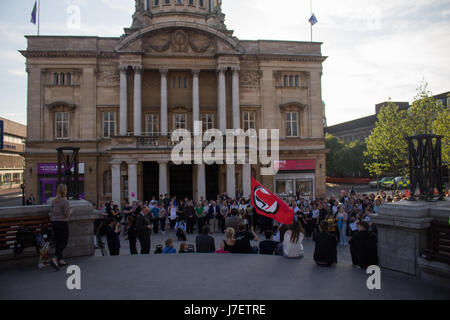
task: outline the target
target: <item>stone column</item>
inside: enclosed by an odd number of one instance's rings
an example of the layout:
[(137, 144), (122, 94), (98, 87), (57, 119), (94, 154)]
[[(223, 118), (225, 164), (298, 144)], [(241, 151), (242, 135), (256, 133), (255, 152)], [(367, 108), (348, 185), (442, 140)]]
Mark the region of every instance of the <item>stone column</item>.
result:
[(112, 162), (111, 165), (111, 169), (112, 177), (111, 181), (112, 185), (112, 200), (120, 207), (118, 208), (122, 208), (121, 203), (121, 172), (120, 167), (121, 163), (119, 162)]
[[(200, 70), (196, 69), (194, 69), (193, 71), (192, 69), (193, 79), (193, 94), (192, 92), (193, 98), (193, 121), (195, 124), (195, 121), (200, 121), (200, 111), (199, 90), (199, 76)], [(195, 129), (195, 127), (193, 124), (193, 128)]]
[(218, 114), (219, 130), (221, 130), (225, 135), (226, 127), (227, 127), (226, 122), (226, 79), (225, 77), (226, 67), (219, 66), (217, 70), (218, 74)]
[(122, 136), (126, 136), (128, 132), (128, 121), (127, 116), (128, 110), (127, 98), (128, 100), (127, 93), (127, 72), (128, 66), (120, 66), (120, 135)]
[(143, 71), (142, 66), (133, 66), (134, 72), (134, 132), (135, 136), (140, 136), (142, 133), (142, 73)]
[(243, 196), (247, 199), (249, 199), (250, 196), (252, 191), (251, 190), (251, 165), (249, 164), (244, 164), (243, 167), (243, 175), (242, 173), (243, 179), (243, 184), (242, 182), (243, 188)]
[(167, 182), (168, 174), (168, 161), (159, 161), (159, 193), (163, 195), (163, 196), (167, 193), (168, 195), (168, 186)]
[(236, 189), (235, 166), (234, 164), (230, 165), (227, 165), (227, 193), (229, 197), (235, 198), (236, 193)]
[(160, 132), (161, 130), (161, 135), (167, 135), (168, 133), (168, 103), (167, 82), (167, 76), (168, 70), (166, 69), (162, 69), (160, 70), (161, 76), (161, 108), (160, 113), (161, 121), (161, 125)]
[(239, 76), (239, 72), (240, 68), (238, 67), (233, 67), (232, 69), (233, 73), (232, 78), (232, 103), (233, 115), (232, 113), (233, 119), (233, 129), (236, 129), (235, 130), (240, 128), (240, 105)]
[(197, 166), (197, 181), (198, 201), (202, 196), (204, 200), (205, 198), (206, 200), (206, 180), (205, 165), (203, 164)]
[[(131, 203), (137, 200), (138, 185), (137, 178), (137, 161), (129, 161), (127, 162), (128, 166), (128, 181), (129, 201)], [(131, 195), (135, 194), (134, 195), (134, 196)]]

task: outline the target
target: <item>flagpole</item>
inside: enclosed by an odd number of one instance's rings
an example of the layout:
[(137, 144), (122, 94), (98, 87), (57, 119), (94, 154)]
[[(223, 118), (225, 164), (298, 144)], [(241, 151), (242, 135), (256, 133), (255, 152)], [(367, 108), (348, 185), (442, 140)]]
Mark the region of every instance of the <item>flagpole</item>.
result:
[(40, 34), (40, 0), (36, 0), (38, 1), (38, 13), (37, 17), (38, 23), (38, 37)]
[[(311, 42), (313, 42), (313, 25), (311, 22)], [(313, 13), (312, 6), (312, 0), (310, 0), (310, 10), (311, 12), (310, 17), (311, 17)]]

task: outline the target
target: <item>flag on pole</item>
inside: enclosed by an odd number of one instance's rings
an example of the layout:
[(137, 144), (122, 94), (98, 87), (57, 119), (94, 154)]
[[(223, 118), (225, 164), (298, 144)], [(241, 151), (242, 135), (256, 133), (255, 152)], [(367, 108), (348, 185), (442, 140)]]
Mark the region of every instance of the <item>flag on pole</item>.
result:
[(36, 0), (34, 5), (33, 10), (31, 14), (31, 20), (30, 22), (34, 24), (36, 24), (37, 18), (36, 20), (37, 14), (37, 0)]
[(309, 18), (309, 22), (310, 22), (312, 26), (316, 24), (318, 21), (314, 13), (313, 13), (310, 19)]
[(252, 176), (252, 192), (251, 199), (252, 205), (255, 209), (258, 214), (271, 218), (280, 223), (289, 225), (293, 223), (294, 217), (294, 213), (293, 209), (288, 206), (285, 202), (280, 199), (268, 190), (256, 180)]

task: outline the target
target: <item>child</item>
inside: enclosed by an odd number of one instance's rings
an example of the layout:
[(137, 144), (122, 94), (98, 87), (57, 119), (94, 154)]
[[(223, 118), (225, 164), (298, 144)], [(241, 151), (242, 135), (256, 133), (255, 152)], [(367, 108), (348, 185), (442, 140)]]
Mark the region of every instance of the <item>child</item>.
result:
[(182, 222), (178, 222), (176, 228), (177, 231), (176, 234), (178, 241), (187, 241), (187, 238), (185, 233), (186, 229), (186, 226), (184, 221), (180, 221)]
[(173, 246), (173, 240), (171, 239), (167, 239), (166, 242), (166, 247), (164, 248), (162, 253), (165, 254), (176, 254), (176, 250)]
[(184, 242), (180, 244), (179, 254), (180, 253), (189, 253), (189, 251), (187, 243)]

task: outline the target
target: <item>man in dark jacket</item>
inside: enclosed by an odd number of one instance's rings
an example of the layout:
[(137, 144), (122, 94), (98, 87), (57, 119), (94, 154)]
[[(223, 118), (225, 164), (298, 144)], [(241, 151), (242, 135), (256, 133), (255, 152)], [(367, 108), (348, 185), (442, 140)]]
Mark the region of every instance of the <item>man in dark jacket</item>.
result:
[(336, 237), (329, 234), (327, 230), (328, 230), (328, 225), (327, 221), (322, 221), (319, 226), (320, 232), (317, 239), (315, 244), (314, 259), (316, 263), (320, 266), (330, 266), (334, 263), (337, 263), (337, 247), (336, 249), (337, 244)]
[(369, 225), (366, 221), (361, 221), (359, 225), (359, 232), (353, 236), (349, 242), (353, 265), (359, 265), (363, 270), (372, 265), (378, 265), (377, 242), (376, 236), (372, 233), (368, 231), (369, 229)]
[(151, 210), (147, 207), (144, 207), (141, 211), (136, 217), (136, 230), (141, 247), (141, 254), (149, 254), (151, 241), (150, 237), (151, 233), (152, 225), (148, 216)]
[(219, 232), (219, 227), (220, 213), (220, 209), (215, 201), (211, 201), (211, 205), (209, 207), (208, 215), (208, 219), (210, 223), (210, 228), (212, 231), (213, 232)]
[(202, 229), (202, 234), (198, 235), (196, 238), (196, 245), (197, 253), (214, 253), (215, 251), (215, 243), (214, 238), (209, 235), (210, 231), (210, 230), (209, 226), (205, 225)]

